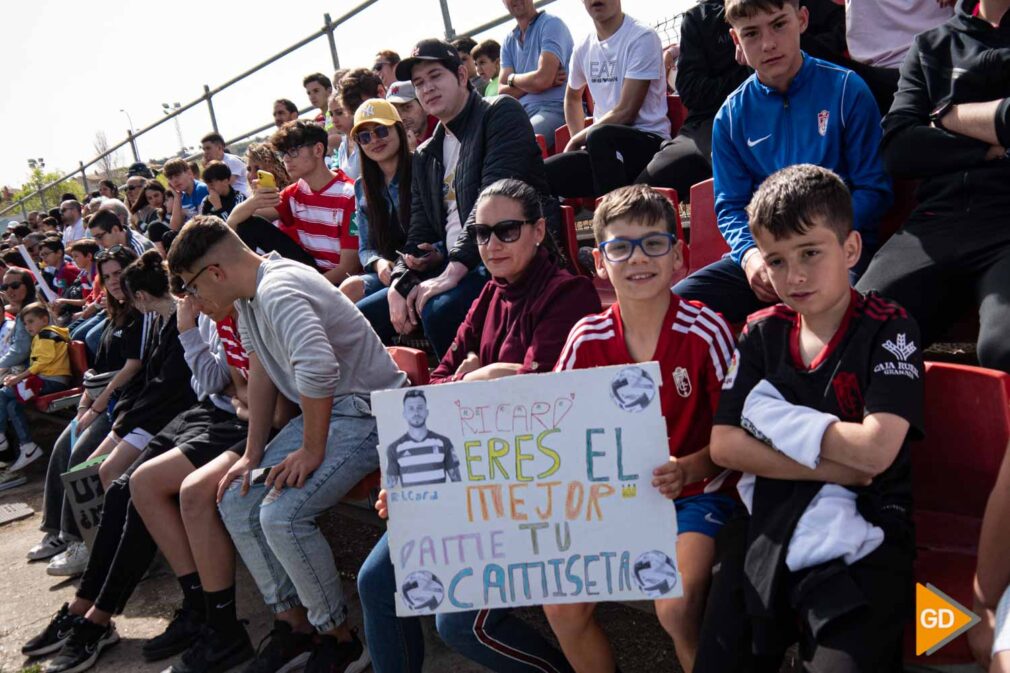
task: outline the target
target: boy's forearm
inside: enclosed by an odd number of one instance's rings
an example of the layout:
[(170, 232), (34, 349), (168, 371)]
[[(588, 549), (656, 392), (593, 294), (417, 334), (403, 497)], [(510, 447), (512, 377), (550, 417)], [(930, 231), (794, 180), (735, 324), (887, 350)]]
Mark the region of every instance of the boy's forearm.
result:
[(829, 459), (859, 471), (873, 475), (878, 475), (888, 468), (894, 461), (907, 433), (908, 422), (887, 413), (888, 419), (882, 419), (881, 415), (871, 414), (865, 418), (862, 423), (838, 422), (831, 424), (826, 430), (822, 439), (820, 453), (822, 459)]
[(303, 447), (306, 451), (322, 457), (325, 453), (329, 432), (333, 401), (333, 397), (315, 398), (302, 395), (300, 399), (304, 428)]
[(725, 469), (718, 465), (712, 460), (710, 447), (707, 446), (678, 460), (685, 474), (685, 483), (690, 484), (715, 477)]

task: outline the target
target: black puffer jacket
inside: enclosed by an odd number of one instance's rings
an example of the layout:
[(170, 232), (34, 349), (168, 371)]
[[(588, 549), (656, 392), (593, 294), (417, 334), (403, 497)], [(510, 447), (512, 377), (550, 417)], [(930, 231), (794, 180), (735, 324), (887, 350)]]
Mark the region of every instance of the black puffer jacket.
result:
[(918, 191), (918, 213), (943, 215), (963, 215), (1005, 217), (1010, 205), (1010, 159), (985, 160), (990, 144), (965, 136), (952, 133), (930, 126), (930, 113), (949, 99), (953, 103), (979, 102), (1004, 99), (996, 119), (997, 132), (1005, 147), (1010, 141), (1010, 102), (1006, 100), (1010, 93), (1010, 12), (1003, 16), (1000, 26), (994, 27), (982, 18), (972, 16), (979, 0), (960, 0), (954, 17), (941, 26), (917, 35), (902, 66), (899, 88), (890, 111), (883, 120), (883, 155), (888, 171), (898, 177), (923, 179)]
[[(516, 99), (504, 95), (486, 100), (472, 91), (464, 108), (449, 124), (449, 129), (461, 144), (454, 185), (458, 209), (463, 230), (449, 254), (449, 260), (459, 262), (471, 269), (480, 264), (479, 253), (469, 225), (474, 222), (476, 200), (483, 188), (503, 178), (517, 178), (527, 183), (540, 192), (549, 230), (556, 234), (560, 225), (559, 203), (550, 196), (541, 153), (526, 112)], [(431, 138), (419, 147), (413, 157), (410, 223), (404, 252), (420, 255), (419, 244), (445, 241), (447, 216), (442, 193), (444, 175), (443, 146), (446, 130), (440, 122)], [(393, 288), (404, 296), (424, 278), (406, 267), (402, 259), (398, 259), (393, 272)]]

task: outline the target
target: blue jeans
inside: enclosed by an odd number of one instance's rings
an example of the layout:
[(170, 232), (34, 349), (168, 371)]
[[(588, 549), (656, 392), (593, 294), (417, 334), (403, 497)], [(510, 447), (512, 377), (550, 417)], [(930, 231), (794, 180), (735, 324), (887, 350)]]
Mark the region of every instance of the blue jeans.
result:
[[(253, 485), (246, 496), (241, 496), (238, 481), (228, 488), (219, 506), (222, 518), (238, 551), (257, 584), (267, 604), (275, 614), (302, 605), (307, 609), (309, 621), (321, 632), (332, 630), (344, 622), (348, 613), (341, 585), (329, 545), (316, 524), (317, 516), (337, 504), (346, 493), (365, 476), (378, 468), (376, 423), (368, 403), (363, 397), (348, 395), (334, 400), (324, 460), (300, 488), (288, 487), (279, 492), (261, 485)], [(303, 445), (304, 422), (301, 416), (288, 423), (266, 447), (260, 466), (274, 466)]]
[[(555, 131), (566, 123), (564, 115), (563, 107), (559, 106), (557, 109), (549, 108), (540, 109), (535, 112), (529, 114), (530, 121), (533, 127), (534, 134), (544, 135), (548, 150), (554, 149)], [(565, 148), (557, 148), (557, 151), (561, 151)]]
[(108, 317), (106, 311), (102, 310), (95, 315), (86, 319), (74, 321), (69, 327), (70, 336), (72, 340), (84, 341), (87, 347), (89, 356), (89, 360), (94, 358), (100, 345), (102, 335), (107, 322)]
[[(450, 647), (471, 660), (499, 673), (570, 673), (571, 669), (564, 656), (523, 621), (513, 616), (508, 608), (436, 615), (436, 627), (440, 636)], [(388, 536), (384, 535), (369, 554), (358, 574), (358, 589), (363, 611), (366, 641), (371, 644), (372, 667), (376, 673), (421, 673), (424, 655), (424, 644), (419, 618), (398, 618), (395, 612), (395, 576), (389, 553)]]
[[(421, 321), (424, 334), (434, 349), (436, 356), (439, 360), (451, 344), (460, 325), (466, 316), (473, 302), (480, 293), (488, 279), (489, 275), (483, 266), (478, 266), (461, 279), (457, 286), (444, 293), (431, 298), (425, 305), (421, 313)], [(358, 302), (357, 306), (368, 320), (384, 344), (391, 345), (396, 332), (390, 320), (388, 298), (389, 288), (383, 288)]]
[[(8, 419), (13, 426), (21, 444), (32, 441), (27, 419), (24, 410), (24, 403), (19, 401), (13, 388), (3, 387), (0, 391), (0, 436), (6, 431)], [(42, 389), (37, 392), (35, 396), (43, 396), (66, 389), (68, 385), (61, 383), (43, 379)]]

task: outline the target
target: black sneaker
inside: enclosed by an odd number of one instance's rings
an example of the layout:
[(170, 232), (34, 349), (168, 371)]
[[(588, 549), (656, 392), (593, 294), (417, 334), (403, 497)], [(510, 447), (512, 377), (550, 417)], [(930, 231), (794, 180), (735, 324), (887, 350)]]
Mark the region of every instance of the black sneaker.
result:
[(42, 632), (30, 640), (22, 647), (21, 652), (24, 656), (36, 657), (51, 653), (60, 649), (72, 634), (74, 625), (83, 620), (82, 617), (70, 613), (68, 604), (64, 603), (61, 609), (56, 613)]
[(275, 621), (273, 628), (261, 641), (257, 650), (255, 658), (244, 668), (243, 673), (283, 673), (302, 666), (308, 659), (313, 646), (313, 636), (309, 634), (302, 634), (293, 632), (290, 625), (281, 621)]
[(359, 673), (367, 668), (370, 664), (370, 655), (355, 633), (352, 633), (352, 640), (347, 642), (340, 642), (334, 636), (320, 635), (317, 644), (307, 662), (304, 671), (306, 673)]
[(204, 616), (189, 609), (183, 608), (175, 611), (173, 618), (163, 633), (146, 641), (142, 647), (142, 653), (145, 660), (149, 662), (171, 657), (187, 650), (195, 641), (200, 634), (205, 622)]
[(209, 627), (205, 627), (197, 641), (182, 655), (181, 660), (170, 668), (169, 673), (220, 673), (252, 658), (255, 654), (244, 626), (240, 622), (232, 634), (222, 634)]
[(88, 669), (94, 665), (104, 649), (115, 644), (119, 641), (119, 636), (112, 621), (106, 627), (86, 620), (79, 621), (74, 627), (72, 634), (58, 654), (44, 669), (44, 673), (78, 673)]

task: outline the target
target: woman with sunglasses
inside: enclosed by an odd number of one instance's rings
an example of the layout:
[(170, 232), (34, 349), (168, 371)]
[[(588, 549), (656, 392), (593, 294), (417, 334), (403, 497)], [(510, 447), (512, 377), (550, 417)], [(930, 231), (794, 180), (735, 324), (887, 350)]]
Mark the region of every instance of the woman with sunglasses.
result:
[(117, 402), (122, 390), (142, 368), (144, 343), (153, 322), (152, 314), (142, 314), (134, 308), (125, 295), (120, 279), (123, 270), (138, 258), (129, 246), (118, 246), (116, 250), (103, 251), (95, 255), (99, 279), (106, 292), (106, 306), (109, 319), (102, 334), (94, 366), (84, 374), (84, 393), (81, 397), (74, 422), (67, 426), (55, 443), (47, 472), (41, 529), (45, 534), (43, 540), (28, 552), (28, 560), (39, 560), (55, 556), (50, 562), (46, 572), (58, 576), (73, 576), (83, 572), (88, 555), (68, 501), (64, 500), (64, 489), (61, 475), (69, 469), (88, 459), (106, 437), (111, 429)]
[(361, 151), (361, 176), (355, 183), (356, 212), (355, 219), (358, 227), (359, 245), (358, 254), (364, 273), (347, 278), (340, 286), (341, 291), (354, 302), (358, 302), (388, 287), (398, 251), (406, 240), (406, 227), (409, 222), (412, 154), (410, 150), (405, 127), (394, 106), (382, 99), (372, 99), (364, 102), (358, 109), (349, 137), (355, 140)]
[(22, 308), (35, 300), (36, 292), (34, 277), (27, 269), (11, 266), (4, 272), (0, 289), (5, 300), (4, 313), (16, 316), (13, 334), (8, 347), (0, 356), (0, 375), (8, 373), (14, 368), (22, 368), (27, 366), (31, 347), (31, 339), (19, 315)]
[[(475, 236), (482, 261), (492, 277), (475, 301), (449, 349), (434, 372), (430, 383), (489, 380), (506, 376), (552, 371), (570, 330), (579, 319), (599, 311), (601, 305), (590, 279), (569, 274), (547, 231), (537, 191), (519, 180), (503, 179), (485, 188), (476, 202)], [(494, 671), (504, 672), (543, 670), (572, 671), (563, 655), (507, 608), (436, 615), (436, 627), (440, 635), (454, 650)], [(395, 610), (395, 579), (386, 536), (382, 537), (359, 571), (358, 587), (363, 609), (366, 640), (384, 645), (370, 649), (375, 673), (420, 673), (425, 642), (417, 619), (398, 619)], [(375, 506), (382, 518), (387, 516), (384, 490)], [(544, 665), (539, 668), (518, 662), (540, 660)], [(518, 656), (503, 655), (503, 648)]]

